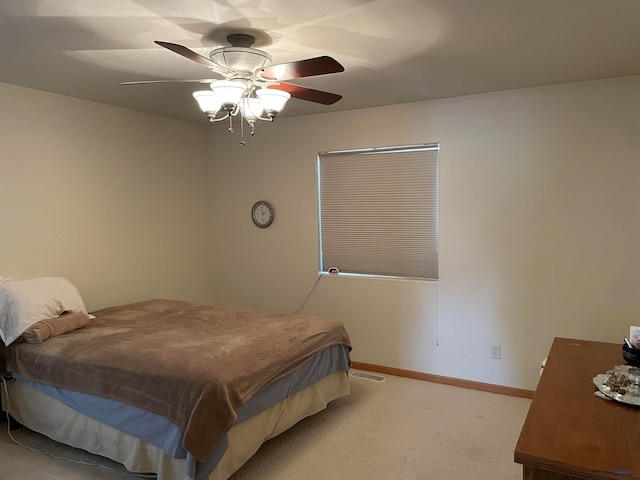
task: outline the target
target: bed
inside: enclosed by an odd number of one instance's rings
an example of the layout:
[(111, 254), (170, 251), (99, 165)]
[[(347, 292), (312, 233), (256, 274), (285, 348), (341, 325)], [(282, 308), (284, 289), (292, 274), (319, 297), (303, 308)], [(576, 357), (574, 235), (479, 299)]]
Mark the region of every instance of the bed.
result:
[[(44, 322), (47, 333), (57, 328), (50, 318), (34, 321), (31, 305), (9, 320), (7, 294), (2, 292), (12, 285), (0, 284), (0, 333), (5, 344), (0, 355), (13, 379), (8, 384), (10, 414), (20, 423), (55, 440), (115, 460), (133, 472), (157, 474), (160, 480), (226, 480), (256, 452), (262, 443), (294, 425), (298, 421), (325, 408), (332, 401), (349, 393), (350, 339), (342, 324), (329, 319), (303, 315), (269, 314), (249, 310), (164, 299), (155, 299), (93, 311), (91, 320), (79, 299), (71, 311), (68, 299), (40, 312), (58, 319), (87, 315), (81, 327), (65, 329), (43, 340), (27, 336)], [(28, 317), (17, 329), (11, 327)]]

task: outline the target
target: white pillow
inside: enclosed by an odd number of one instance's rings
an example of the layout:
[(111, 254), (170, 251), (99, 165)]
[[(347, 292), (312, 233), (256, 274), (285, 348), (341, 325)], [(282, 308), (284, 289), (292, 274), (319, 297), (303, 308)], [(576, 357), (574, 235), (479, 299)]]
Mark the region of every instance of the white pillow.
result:
[(88, 313), (78, 290), (68, 279), (61, 277), (40, 277), (28, 280), (0, 282), (0, 336), (6, 346), (15, 341), (30, 326), (38, 321), (59, 317), (64, 311)]

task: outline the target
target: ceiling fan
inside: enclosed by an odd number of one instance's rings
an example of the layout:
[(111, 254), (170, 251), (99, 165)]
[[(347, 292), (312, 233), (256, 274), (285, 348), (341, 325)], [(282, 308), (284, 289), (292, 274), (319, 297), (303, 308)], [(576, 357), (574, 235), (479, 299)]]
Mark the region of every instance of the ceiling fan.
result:
[(210, 90), (193, 92), (193, 95), (202, 110), (212, 123), (229, 118), (229, 131), (233, 132), (232, 117), (239, 114), (250, 125), (253, 136), (255, 120), (272, 121), (283, 108), (290, 97), (326, 105), (334, 104), (341, 99), (341, 95), (313, 89), (286, 82), (292, 79), (343, 72), (344, 68), (338, 61), (328, 56), (321, 56), (292, 62), (273, 65), (271, 55), (264, 51), (254, 48), (255, 38), (251, 35), (239, 33), (230, 35), (226, 38), (230, 46), (218, 48), (211, 51), (208, 58), (182, 45), (160, 41), (155, 43), (196, 63), (209, 69), (223, 78), (222, 80), (210, 79), (188, 80), (160, 80), (124, 82), (120, 85), (179, 82), (185, 82), (209, 84)]

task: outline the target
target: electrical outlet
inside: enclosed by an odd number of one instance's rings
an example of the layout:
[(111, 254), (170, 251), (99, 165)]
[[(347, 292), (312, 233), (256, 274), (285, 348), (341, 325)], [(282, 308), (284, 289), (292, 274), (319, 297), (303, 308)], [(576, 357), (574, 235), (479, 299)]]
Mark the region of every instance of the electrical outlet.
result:
[(501, 345), (499, 344), (494, 344), (492, 345), (491, 346), (491, 358), (494, 359), (501, 359)]

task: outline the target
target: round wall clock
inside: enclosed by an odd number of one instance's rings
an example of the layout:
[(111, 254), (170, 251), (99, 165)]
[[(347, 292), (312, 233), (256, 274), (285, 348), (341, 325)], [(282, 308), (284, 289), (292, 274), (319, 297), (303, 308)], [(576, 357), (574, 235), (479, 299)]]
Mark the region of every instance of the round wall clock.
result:
[(264, 201), (257, 201), (253, 206), (251, 210), (252, 219), (255, 225), (261, 228), (265, 228), (271, 225), (273, 221), (274, 217), (274, 211), (272, 206), (268, 202)]

